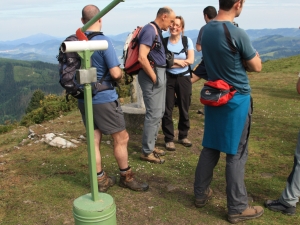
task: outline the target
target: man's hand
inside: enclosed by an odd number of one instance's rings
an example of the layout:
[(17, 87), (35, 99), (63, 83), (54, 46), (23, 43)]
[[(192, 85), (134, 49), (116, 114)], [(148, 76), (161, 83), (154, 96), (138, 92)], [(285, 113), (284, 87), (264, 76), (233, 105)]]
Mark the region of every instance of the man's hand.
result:
[(139, 51), (139, 55), (138, 60), (141, 66), (145, 73), (149, 76), (153, 83), (156, 83), (156, 75), (151, 66), (149, 62), (148, 57), (147, 57), (150, 51), (150, 47), (146, 45), (142, 44), (140, 44)]

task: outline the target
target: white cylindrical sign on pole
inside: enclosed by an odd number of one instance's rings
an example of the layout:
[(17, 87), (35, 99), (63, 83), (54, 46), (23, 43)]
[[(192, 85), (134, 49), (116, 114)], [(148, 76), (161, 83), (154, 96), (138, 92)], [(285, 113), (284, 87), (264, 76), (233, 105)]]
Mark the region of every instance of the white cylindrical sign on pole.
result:
[(61, 47), (61, 51), (65, 53), (72, 52), (78, 52), (88, 50), (92, 51), (101, 50), (106, 50), (108, 47), (108, 42), (105, 40), (93, 40), (87, 41), (83, 40), (85, 41), (66, 41), (62, 43)]

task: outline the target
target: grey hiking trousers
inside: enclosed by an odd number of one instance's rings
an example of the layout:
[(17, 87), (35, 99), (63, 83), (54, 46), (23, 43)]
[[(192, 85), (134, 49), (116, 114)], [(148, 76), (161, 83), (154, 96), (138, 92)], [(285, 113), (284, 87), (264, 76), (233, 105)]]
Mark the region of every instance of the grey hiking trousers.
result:
[(288, 178), (287, 181), (286, 187), (281, 196), (279, 199), (280, 202), (285, 205), (289, 207), (292, 206), (296, 207), (296, 203), (299, 202), (300, 192), (300, 133), (299, 131), (297, 144), (295, 152), (293, 169)]
[[(249, 107), (248, 115), (246, 120), (239, 144), (237, 153), (236, 155), (226, 154), (226, 186), (227, 202), (228, 214), (231, 215), (242, 213), (248, 206), (248, 198), (246, 189), (244, 181), (245, 167), (246, 162), (248, 157), (248, 137), (249, 139), (251, 121), (252, 107)], [(204, 147), (201, 152), (195, 174), (194, 190), (195, 198), (201, 198), (205, 197), (205, 192), (209, 187), (213, 177), (213, 171), (219, 160), (220, 156), (220, 151)]]
[(148, 75), (143, 71), (145, 70), (140, 70), (138, 74), (138, 81), (140, 85), (141, 89), (143, 93), (143, 97), (146, 110), (145, 118), (144, 123), (142, 141), (142, 153), (149, 154), (153, 152), (158, 133), (160, 126), (162, 116), (163, 117), (165, 109), (166, 79), (166, 68), (155, 68), (156, 73), (157, 77), (157, 82), (154, 84)]

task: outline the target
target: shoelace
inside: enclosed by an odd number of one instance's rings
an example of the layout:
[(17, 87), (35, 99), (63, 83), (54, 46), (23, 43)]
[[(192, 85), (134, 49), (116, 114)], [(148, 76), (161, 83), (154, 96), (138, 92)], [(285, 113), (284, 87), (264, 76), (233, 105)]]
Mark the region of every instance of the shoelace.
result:
[(267, 205), (269, 205), (274, 206), (275, 204), (275, 206), (279, 204), (280, 205), (285, 208), (290, 208), (288, 207), (283, 204), (278, 200), (275, 200), (271, 203)]
[(153, 155), (161, 161), (159, 154), (157, 152), (153, 151)]

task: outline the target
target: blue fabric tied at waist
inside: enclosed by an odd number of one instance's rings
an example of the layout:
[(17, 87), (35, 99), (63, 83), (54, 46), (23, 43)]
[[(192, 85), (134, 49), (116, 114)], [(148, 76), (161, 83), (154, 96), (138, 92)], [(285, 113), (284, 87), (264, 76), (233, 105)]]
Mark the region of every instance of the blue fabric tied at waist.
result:
[(202, 145), (205, 147), (214, 149), (229, 154), (235, 155), (237, 152), (239, 144), (246, 120), (248, 112), (250, 105), (250, 95), (243, 95), (237, 92), (236, 92), (233, 98), (226, 104), (222, 106), (217, 107), (209, 106), (205, 106), (205, 120), (204, 135)]

